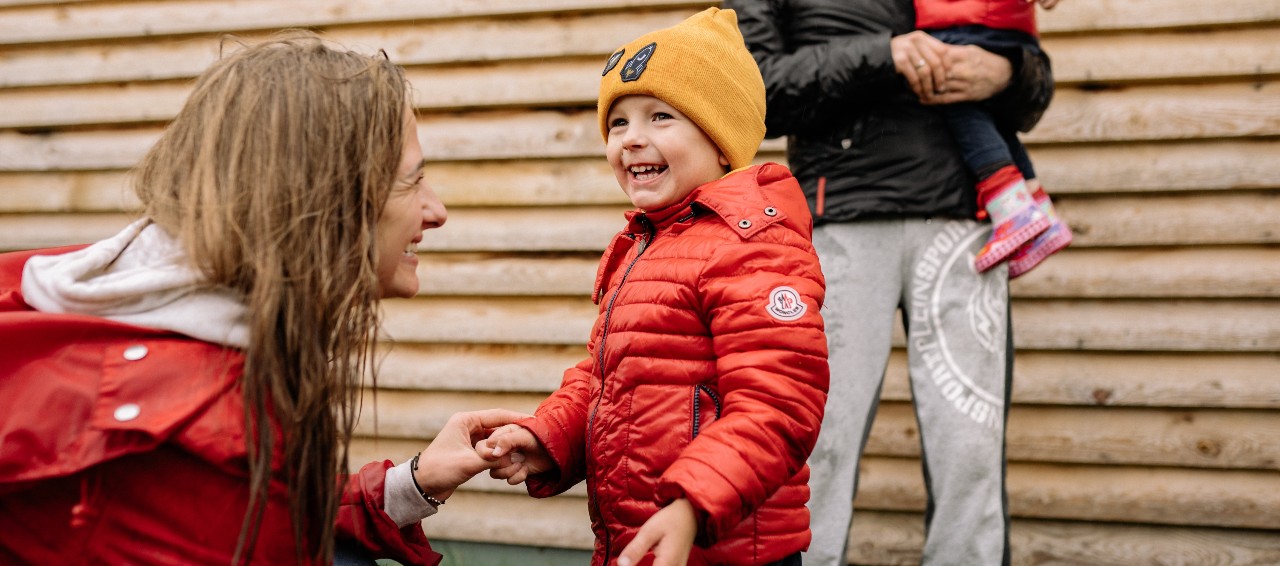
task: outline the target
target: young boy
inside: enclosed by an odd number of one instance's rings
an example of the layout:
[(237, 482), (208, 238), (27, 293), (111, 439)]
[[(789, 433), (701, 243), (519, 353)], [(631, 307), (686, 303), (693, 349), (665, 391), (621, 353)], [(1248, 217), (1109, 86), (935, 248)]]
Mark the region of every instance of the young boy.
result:
[[(1035, 180), (1034, 170), (1013, 125), (997, 123), (982, 104), (954, 104), (943, 106), (950, 127), (967, 165), (978, 177), (979, 205), (994, 224), (991, 237), (975, 258), (975, 268), (981, 273), (1008, 259), (1010, 279), (1024, 274), (1050, 255), (1066, 247), (1072, 240), (1070, 229), (1057, 215), (1048, 196)], [(1020, 57), (1023, 48), (1039, 50), (1034, 8), (1037, 1), (1048, 10), (1054, 7), (1059, 0), (915, 0), (917, 27), (946, 43), (958, 45), (975, 45), (1008, 58)], [(914, 65), (921, 69), (926, 63), (922, 57)]]
[(626, 214), (628, 225), (610, 243), (600, 262), (593, 299), (600, 307), (588, 344), (588, 358), (565, 372), (561, 387), (539, 406), (535, 416), (498, 430), (477, 448), (490, 458), (518, 450), (524, 462), (492, 473), (514, 484), (524, 480), (531, 496), (549, 498), (586, 479), (595, 545), (593, 564), (637, 565), (651, 551), (656, 564), (795, 564), (810, 541), (806, 460), (819, 432), (828, 384), (827, 346), (821, 314), (825, 283), (811, 241), (812, 220), (799, 185), (786, 168), (776, 164), (750, 165), (765, 133), (765, 89), (755, 62), (747, 51), (733, 11), (710, 8), (673, 27), (649, 33), (623, 46), (608, 59), (601, 81), (598, 112), (609, 164), (636, 209)]

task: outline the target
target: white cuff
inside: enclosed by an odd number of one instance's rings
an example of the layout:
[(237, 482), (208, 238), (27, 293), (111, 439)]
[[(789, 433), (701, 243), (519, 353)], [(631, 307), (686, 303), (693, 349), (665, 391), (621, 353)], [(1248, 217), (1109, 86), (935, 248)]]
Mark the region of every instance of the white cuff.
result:
[(384, 509), (388, 516), (401, 528), (415, 524), (437, 512), (437, 507), (429, 503), (422, 497), (415, 485), (409, 460), (396, 466), (387, 469), (384, 481)]

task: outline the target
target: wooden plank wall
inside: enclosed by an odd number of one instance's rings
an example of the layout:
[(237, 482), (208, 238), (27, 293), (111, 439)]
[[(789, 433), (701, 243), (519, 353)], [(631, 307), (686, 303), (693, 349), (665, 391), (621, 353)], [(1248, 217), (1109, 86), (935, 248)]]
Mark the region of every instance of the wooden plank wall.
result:
[[(1040, 126), (1026, 138), (1042, 178), (1078, 237), (1073, 247), (1013, 284), (1017, 366), (1008, 436), (1010, 506), (1016, 564), (1280, 564), (1280, 99), (1280, 0), (1070, 0), (1042, 17), (1044, 43), (1054, 60), (1060, 90)], [(365, 418), (354, 459), (405, 458), (419, 450), (453, 411), (499, 406), (530, 411), (559, 381), (560, 371), (580, 357), (594, 310), (588, 298), (596, 258), (620, 221), (626, 203), (604, 164), (593, 108), (599, 68), (613, 47), (646, 31), (669, 25), (714, 2), (663, 0), (258, 0), (0, 0), (0, 250), (90, 241), (114, 233), (132, 216), (125, 174), (181, 105), (193, 77), (216, 58), (221, 31), (256, 39), (282, 27), (310, 26), (351, 47), (385, 50), (414, 80), (430, 179), (451, 211), (447, 228), (427, 234), (419, 298), (387, 304), (387, 332), (397, 343), (385, 361), (375, 419)], [(920, 557), (924, 495), (903, 356), (896, 351), (864, 465), (850, 550), (852, 564), (911, 564)], [(583, 490), (542, 502), (484, 476), (467, 485), (424, 528), (436, 539), (587, 549), (590, 545)], [(782, 144), (767, 140), (760, 159), (782, 161)]]

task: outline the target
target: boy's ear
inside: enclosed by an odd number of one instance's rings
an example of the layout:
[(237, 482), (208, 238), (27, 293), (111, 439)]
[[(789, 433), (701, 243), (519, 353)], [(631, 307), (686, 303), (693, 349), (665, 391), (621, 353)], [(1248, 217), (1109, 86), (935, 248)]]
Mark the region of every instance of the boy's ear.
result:
[(727, 168), (730, 163), (727, 157), (721, 152), (718, 156), (718, 163), (723, 167)]

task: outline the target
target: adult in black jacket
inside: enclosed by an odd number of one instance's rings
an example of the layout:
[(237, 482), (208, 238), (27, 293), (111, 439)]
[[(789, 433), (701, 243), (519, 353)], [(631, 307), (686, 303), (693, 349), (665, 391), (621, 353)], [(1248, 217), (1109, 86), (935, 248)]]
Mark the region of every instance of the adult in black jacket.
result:
[(1008, 564), (1008, 517), (1005, 490), (1004, 430), (1013, 359), (1006, 266), (978, 274), (971, 261), (988, 237), (990, 224), (976, 221), (975, 180), (966, 168), (936, 105), (966, 101), (985, 101), (999, 119), (1025, 132), (1036, 123), (1051, 98), (1053, 85), (1047, 57), (1030, 49), (1006, 58), (970, 46), (949, 46), (915, 30), (913, 0), (726, 0), (722, 5), (737, 12), (740, 27), (767, 84), (767, 137), (787, 136), (788, 161), (807, 194), (817, 226), (814, 237), (829, 287), (825, 312), (831, 360), (831, 389), (822, 431), (810, 461), (813, 540), (805, 564), (843, 564), (857, 478), (857, 465), (877, 404), (890, 349), (893, 319), (898, 308), (907, 334), (908, 363), (921, 438), (925, 482), (929, 492), (924, 564)]

